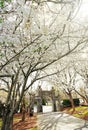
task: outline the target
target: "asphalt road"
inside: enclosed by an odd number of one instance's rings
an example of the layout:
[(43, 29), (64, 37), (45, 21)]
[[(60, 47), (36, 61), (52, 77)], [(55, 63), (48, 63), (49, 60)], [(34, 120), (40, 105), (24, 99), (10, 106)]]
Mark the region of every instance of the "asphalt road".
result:
[(52, 112), (50, 113), (49, 113), (38, 115), (38, 130), (88, 130), (88, 121), (83, 120), (72, 116), (61, 112), (54, 112), (56, 113)]

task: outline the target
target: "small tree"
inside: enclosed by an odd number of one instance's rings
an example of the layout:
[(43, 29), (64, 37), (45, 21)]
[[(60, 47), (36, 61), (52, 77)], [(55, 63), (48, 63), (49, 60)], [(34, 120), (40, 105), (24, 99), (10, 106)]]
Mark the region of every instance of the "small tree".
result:
[[(79, 89), (74, 88), (75, 91), (83, 100), (87, 104), (88, 104), (88, 95), (87, 95), (87, 92), (88, 92), (88, 69), (87, 69), (87, 64), (86, 61), (83, 63), (83, 61), (80, 61), (78, 62), (78, 65), (75, 65), (75, 70), (79, 77), (80, 77), (81, 83), (83, 85), (79, 86)], [(83, 63), (83, 64), (82, 63)], [(79, 67), (78, 67), (79, 66)]]
[(54, 81), (57, 85), (59, 90), (60, 88), (63, 92), (63, 93), (67, 95), (71, 103), (71, 105), (74, 111), (75, 109), (75, 105), (74, 104), (72, 92), (74, 89), (76, 77), (76, 74), (73, 68), (69, 66), (67, 68), (63, 69), (64, 70), (59, 73), (55, 75), (55, 80)]

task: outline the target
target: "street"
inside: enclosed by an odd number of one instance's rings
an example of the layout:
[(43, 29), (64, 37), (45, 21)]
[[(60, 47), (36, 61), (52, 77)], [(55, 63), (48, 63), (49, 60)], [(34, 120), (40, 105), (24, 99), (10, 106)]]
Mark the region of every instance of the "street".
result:
[(38, 115), (38, 130), (88, 130), (88, 121), (83, 120), (72, 116), (61, 112), (52, 112), (50, 113), (49, 113)]

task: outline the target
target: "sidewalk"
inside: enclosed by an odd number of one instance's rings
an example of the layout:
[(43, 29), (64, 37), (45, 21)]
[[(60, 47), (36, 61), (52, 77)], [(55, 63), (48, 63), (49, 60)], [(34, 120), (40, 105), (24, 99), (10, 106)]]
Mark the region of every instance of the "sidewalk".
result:
[(51, 112), (53, 113), (41, 114), (43, 115), (38, 115), (38, 125), (37, 123), (38, 127), (38, 130), (88, 130), (88, 121), (83, 120), (72, 116), (61, 112)]

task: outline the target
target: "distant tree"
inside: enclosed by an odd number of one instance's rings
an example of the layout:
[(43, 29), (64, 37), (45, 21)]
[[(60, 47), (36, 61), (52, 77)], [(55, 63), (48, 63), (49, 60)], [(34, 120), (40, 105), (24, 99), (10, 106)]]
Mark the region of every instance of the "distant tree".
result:
[[(76, 63), (75, 70), (78, 75), (79, 75), (80, 79), (81, 80), (83, 84), (78, 88), (80, 89), (75, 89), (74, 87), (75, 92), (82, 98), (84, 102), (86, 102), (87, 105), (88, 103), (88, 72), (87, 65), (87, 61), (79, 61), (77, 65)], [(83, 64), (82, 65), (82, 63), (83, 63)], [(78, 66), (79, 66), (79, 67), (78, 68)]]

